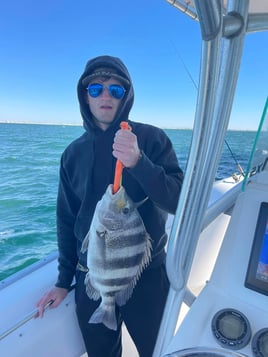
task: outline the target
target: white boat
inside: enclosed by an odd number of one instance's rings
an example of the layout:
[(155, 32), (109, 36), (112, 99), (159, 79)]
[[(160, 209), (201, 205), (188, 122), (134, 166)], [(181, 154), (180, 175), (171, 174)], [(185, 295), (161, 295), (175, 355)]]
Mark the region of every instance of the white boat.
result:
[[(245, 36), (248, 32), (268, 30), (268, 1), (264, 0), (204, 0), (186, 1), (168, 0), (172, 5), (199, 20), (202, 37), (202, 49), (199, 88), (192, 142), (182, 191), (176, 215), (170, 219), (170, 235), (167, 251), (167, 269), (171, 286), (153, 357), (204, 357), (241, 356), (268, 357), (268, 267), (261, 257), (268, 254), (268, 248), (265, 244), (268, 221), (268, 119), (267, 114), (268, 100), (265, 104), (247, 171), (240, 181), (229, 178), (215, 183), (214, 179), (228, 124), (236, 87)], [(47, 309), (43, 319), (33, 319), (36, 313), (35, 302), (55, 283), (57, 272), (57, 255), (54, 254), (0, 282), (0, 356), (23, 357), (27, 356), (50, 357), (58, 356), (73, 357), (84, 355), (85, 349), (76, 320), (73, 290), (57, 309)], [(124, 357), (134, 357), (138, 354), (124, 329), (123, 350)]]

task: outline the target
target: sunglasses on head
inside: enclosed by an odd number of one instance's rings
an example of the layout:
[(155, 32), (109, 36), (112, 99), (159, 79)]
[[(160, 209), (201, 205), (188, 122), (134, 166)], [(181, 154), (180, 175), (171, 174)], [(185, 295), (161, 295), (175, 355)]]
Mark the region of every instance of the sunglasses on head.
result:
[(108, 86), (98, 83), (92, 83), (94, 84), (90, 84), (87, 89), (89, 95), (94, 98), (100, 96), (104, 89), (107, 88), (110, 95), (114, 98), (119, 99), (123, 98), (124, 95), (126, 91), (124, 87), (120, 85), (114, 84), (112, 84)]

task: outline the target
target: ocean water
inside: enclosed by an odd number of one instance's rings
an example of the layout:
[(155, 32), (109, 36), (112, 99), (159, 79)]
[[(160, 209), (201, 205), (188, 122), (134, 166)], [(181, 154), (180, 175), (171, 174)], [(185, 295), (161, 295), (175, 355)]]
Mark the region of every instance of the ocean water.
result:
[[(66, 146), (83, 132), (83, 128), (75, 126), (53, 125), (9, 124), (0, 124), (0, 267), (0, 281), (51, 253), (57, 249), (56, 234), (55, 212), (60, 156)], [(228, 143), (237, 162), (246, 170), (248, 160), (255, 136), (255, 132), (228, 131), (226, 137)], [(174, 147), (183, 170), (185, 170), (192, 134), (191, 130), (165, 130), (173, 143)], [(215, 179), (220, 179), (237, 172), (237, 165), (227, 146), (225, 144)]]

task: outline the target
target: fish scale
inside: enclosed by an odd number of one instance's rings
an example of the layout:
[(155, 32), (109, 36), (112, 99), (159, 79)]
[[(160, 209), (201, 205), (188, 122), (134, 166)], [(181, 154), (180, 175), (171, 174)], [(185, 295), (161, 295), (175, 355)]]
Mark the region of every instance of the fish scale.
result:
[(110, 329), (117, 330), (117, 323), (115, 309), (116, 304), (120, 306), (124, 305), (131, 296), (134, 288), (144, 269), (149, 263), (151, 259), (151, 239), (145, 228), (137, 207), (144, 202), (137, 204), (132, 201), (126, 193), (125, 189), (121, 186), (117, 192), (113, 194), (113, 186), (109, 185), (101, 200), (97, 204), (89, 231), (82, 244), (82, 252), (87, 252), (87, 260), (88, 272), (85, 279), (86, 291), (90, 299), (97, 300), (101, 299), (100, 305), (94, 312), (88, 323), (102, 323)]

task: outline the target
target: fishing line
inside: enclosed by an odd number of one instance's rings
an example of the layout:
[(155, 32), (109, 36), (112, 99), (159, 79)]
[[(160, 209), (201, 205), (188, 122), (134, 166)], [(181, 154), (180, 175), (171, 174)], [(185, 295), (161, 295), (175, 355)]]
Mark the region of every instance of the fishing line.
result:
[(190, 79), (194, 86), (197, 91), (198, 91), (198, 87), (192, 75), (191, 74), (191, 73), (185, 63), (183, 59), (175, 45), (173, 41), (171, 39), (170, 41), (173, 46), (175, 51), (183, 66)]
[(225, 140), (224, 139), (225, 143), (227, 146), (231, 154), (231, 155), (236, 163), (238, 168), (238, 169), (242, 175), (243, 176), (245, 176), (244, 170), (243, 169), (237, 160), (228, 143), (226, 139)]
[[(186, 72), (194, 86), (197, 91), (198, 91), (198, 87), (186, 64), (183, 59), (173, 41), (171, 39), (170, 41), (176, 53), (184, 68)], [(226, 139), (224, 141), (231, 154), (231, 155), (235, 162), (238, 168), (238, 169), (242, 176), (245, 176), (244, 170), (243, 169), (237, 160), (228, 143)]]

